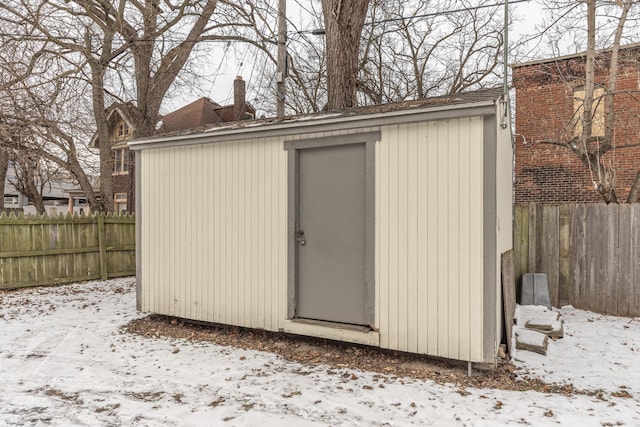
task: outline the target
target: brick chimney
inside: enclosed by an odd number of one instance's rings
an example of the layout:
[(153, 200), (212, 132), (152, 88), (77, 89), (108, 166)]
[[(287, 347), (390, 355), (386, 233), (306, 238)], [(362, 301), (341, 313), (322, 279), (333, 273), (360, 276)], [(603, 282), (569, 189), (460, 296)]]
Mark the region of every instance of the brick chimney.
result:
[(237, 76), (234, 81), (234, 120), (241, 120), (245, 119), (246, 105), (245, 97), (246, 85), (244, 81), (241, 76)]

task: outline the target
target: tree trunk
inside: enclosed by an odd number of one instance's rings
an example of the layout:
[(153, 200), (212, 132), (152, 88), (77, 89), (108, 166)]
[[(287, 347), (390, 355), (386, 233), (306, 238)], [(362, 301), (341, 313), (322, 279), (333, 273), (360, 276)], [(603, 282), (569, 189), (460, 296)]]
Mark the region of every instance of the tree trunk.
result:
[(322, 6), (324, 18), (326, 35), (327, 77), (328, 106), (329, 110), (339, 110), (356, 106), (356, 89), (358, 69), (358, 57), (361, 34), (368, 7), (369, 0), (354, 0), (350, 1), (338, 0), (322, 0)]
[(9, 160), (9, 154), (7, 149), (0, 147), (0, 209), (4, 208), (4, 190), (8, 168)]
[(628, 195), (627, 202), (629, 203), (633, 203), (640, 202), (640, 171), (639, 171), (634, 182)]
[(104, 66), (95, 62), (90, 63), (92, 74), (92, 95), (93, 111), (96, 124), (97, 144), (99, 149), (100, 167), (100, 211), (108, 212), (112, 212), (114, 208), (113, 199), (113, 151), (112, 153), (109, 137), (109, 132), (104, 100)]

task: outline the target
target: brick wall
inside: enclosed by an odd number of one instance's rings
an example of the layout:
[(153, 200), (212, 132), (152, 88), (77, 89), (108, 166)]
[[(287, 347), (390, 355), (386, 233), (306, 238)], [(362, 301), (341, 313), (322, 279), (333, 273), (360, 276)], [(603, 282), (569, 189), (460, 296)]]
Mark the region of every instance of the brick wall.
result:
[[(544, 62), (515, 65), (513, 69), (513, 82), (516, 93), (515, 200), (517, 205), (532, 202), (552, 203), (573, 202), (602, 202), (602, 197), (596, 192), (590, 171), (575, 154), (566, 148), (555, 146), (543, 141), (568, 141), (573, 135), (574, 89), (584, 86), (584, 57), (573, 57)], [(640, 74), (639, 70), (640, 48), (636, 47), (626, 51), (622, 60), (617, 84), (619, 93), (614, 98), (616, 119), (613, 143), (617, 148), (606, 153), (603, 159), (606, 164), (613, 166), (616, 172), (615, 190), (619, 201), (625, 200), (640, 168), (640, 131)], [(599, 59), (596, 74), (596, 83), (606, 85), (609, 64), (606, 57)], [(631, 148), (621, 148), (633, 144), (638, 146)]]

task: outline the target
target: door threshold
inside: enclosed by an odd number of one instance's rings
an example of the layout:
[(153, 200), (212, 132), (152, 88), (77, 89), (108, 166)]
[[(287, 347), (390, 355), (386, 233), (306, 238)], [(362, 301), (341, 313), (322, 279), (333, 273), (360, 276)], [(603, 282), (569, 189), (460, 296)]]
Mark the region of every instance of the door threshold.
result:
[(314, 337), (355, 343), (374, 346), (379, 346), (380, 342), (380, 333), (367, 326), (347, 324), (341, 323), (302, 318), (286, 319), (282, 324), (281, 331), (283, 332)]
[(374, 330), (369, 326), (344, 323), (313, 319), (301, 318), (294, 318), (290, 320), (295, 323), (299, 323), (330, 328), (346, 330), (364, 333), (368, 333)]

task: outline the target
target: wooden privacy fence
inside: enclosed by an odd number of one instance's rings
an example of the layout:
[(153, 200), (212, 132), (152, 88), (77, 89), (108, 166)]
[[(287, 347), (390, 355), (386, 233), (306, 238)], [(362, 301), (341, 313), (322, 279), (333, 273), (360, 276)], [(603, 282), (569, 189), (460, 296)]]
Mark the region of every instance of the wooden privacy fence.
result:
[(135, 274), (135, 218), (131, 215), (116, 216), (99, 214), (91, 216), (66, 216), (52, 217), (35, 215), (31, 216), (0, 214), (0, 289), (16, 288), (49, 284), (55, 284), (94, 279), (104, 279)]
[(527, 272), (547, 273), (551, 300), (554, 306), (570, 304), (575, 307), (613, 315), (640, 316), (640, 204), (586, 204), (540, 205), (532, 204), (528, 206), (517, 206), (515, 210), (514, 241), (516, 278)]

